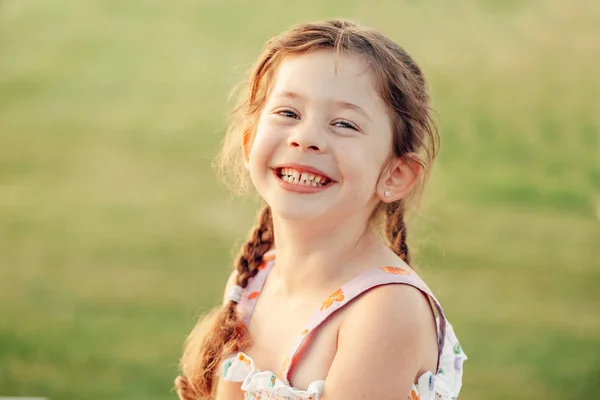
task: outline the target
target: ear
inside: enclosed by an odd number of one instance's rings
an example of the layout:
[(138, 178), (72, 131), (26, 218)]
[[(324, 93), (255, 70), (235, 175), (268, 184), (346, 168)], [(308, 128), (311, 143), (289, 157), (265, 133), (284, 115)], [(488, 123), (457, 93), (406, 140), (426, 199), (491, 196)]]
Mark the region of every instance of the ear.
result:
[(416, 153), (410, 153), (400, 158), (398, 157), (392, 159), (381, 175), (376, 188), (376, 193), (380, 200), (387, 203), (395, 202), (407, 196), (418, 181), (423, 169), (421, 158)]

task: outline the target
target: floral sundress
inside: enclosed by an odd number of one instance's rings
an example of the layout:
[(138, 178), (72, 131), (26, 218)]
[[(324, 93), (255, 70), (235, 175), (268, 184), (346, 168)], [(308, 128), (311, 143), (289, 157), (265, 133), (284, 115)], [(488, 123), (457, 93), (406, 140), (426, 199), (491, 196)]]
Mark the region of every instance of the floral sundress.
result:
[[(292, 350), (286, 360), (279, 373), (259, 370), (252, 359), (244, 353), (235, 354), (224, 361), (221, 367), (221, 379), (228, 381), (241, 382), (241, 387), (245, 394), (245, 399), (298, 400), (318, 400), (326, 382), (322, 380), (311, 383), (306, 389), (300, 389), (290, 386), (289, 373), (297, 361), (299, 352), (306, 338), (335, 312), (363, 293), (375, 287), (390, 284), (404, 284), (412, 286), (425, 293), (435, 307), (438, 336), (438, 364), (436, 373), (426, 372), (420, 376), (407, 395), (407, 400), (456, 400), (462, 386), (463, 363), (467, 358), (462, 349), (451, 325), (446, 319), (439, 303), (425, 283), (414, 272), (399, 266), (384, 266), (371, 269), (359, 275), (330, 295), (322, 304), (320, 308), (310, 319), (299, 335)], [(238, 311), (246, 324), (248, 324), (258, 297), (267, 277), (275, 262), (274, 251), (265, 254), (264, 261), (255, 277), (251, 279), (242, 294), (242, 299), (238, 305)]]

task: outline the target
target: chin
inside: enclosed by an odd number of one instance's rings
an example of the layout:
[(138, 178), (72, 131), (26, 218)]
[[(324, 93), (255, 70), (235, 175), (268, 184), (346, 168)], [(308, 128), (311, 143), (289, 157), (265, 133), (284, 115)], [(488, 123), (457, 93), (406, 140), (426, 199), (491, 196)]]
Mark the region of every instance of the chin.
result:
[(315, 204), (293, 204), (291, 201), (284, 204), (277, 204), (277, 202), (273, 202), (270, 206), (273, 214), (284, 220), (292, 222), (312, 222), (320, 220), (331, 214), (327, 212), (319, 207), (315, 207)]

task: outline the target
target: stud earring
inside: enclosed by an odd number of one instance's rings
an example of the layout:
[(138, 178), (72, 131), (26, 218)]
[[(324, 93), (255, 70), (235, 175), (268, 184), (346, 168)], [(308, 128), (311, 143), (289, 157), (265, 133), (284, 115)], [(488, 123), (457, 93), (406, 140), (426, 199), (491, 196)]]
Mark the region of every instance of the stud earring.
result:
[(391, 192), (388, 190), (387, 189), (384, 193), (385, 198), (386, 197), (390, 197), (391, 196)]

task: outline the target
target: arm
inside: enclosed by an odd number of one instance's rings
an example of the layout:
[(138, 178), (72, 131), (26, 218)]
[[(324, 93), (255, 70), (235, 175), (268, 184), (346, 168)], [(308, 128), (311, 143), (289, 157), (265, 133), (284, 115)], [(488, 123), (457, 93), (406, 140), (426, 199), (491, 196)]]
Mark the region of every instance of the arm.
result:
[[(219, 379), (217, 384), (216, 399), (219, 400), (244, 400), (244, 393), (241, 389), (241, 382), (234, 382), (224, 381)], [(230, 290), (236, 283), (237, 276), (237, 272), (235, 269), (230, 276), (227, 282), (225, 289), (223, 300), (224, 305), (228, 303), (229, 301), (227, 297)]]
[[(217, 375), (216, 390), (216, 398), (219, 400), (243, 400), (244, 396), (244, 393), (241, 389), (241, 382), (235, 382), (221, 381)], [(195, 391), (192, 388), (188, 380), (183, 376), (178, 376), (175, 380), (175, 385), (179, 399), (182, 400), (193, 400), (197, 398)], [(228, 280), (225, 289), (223, 304), (226, 305), (228, 301), (228, 294), (232, 286), (236, 284), (237, 275), (237, 271), (233, 271)]]
[(327, 376), (322, 400), (341, 399), (351, 400), (366, 399), (390, 400), (408, 397), (412, 384), (420, 371), (430, 370), (437, 365), (437, 335), (432, 311), (428, 301), (418, 290), (406, 285), (388, 285), (370, 290), (350, 307), (339, 331), (337, 352)]
[(216, 395), (216, 400), (244, 400), (244, 393), (241, 389), (242, 382), (228, 382), (219, 380)]

